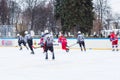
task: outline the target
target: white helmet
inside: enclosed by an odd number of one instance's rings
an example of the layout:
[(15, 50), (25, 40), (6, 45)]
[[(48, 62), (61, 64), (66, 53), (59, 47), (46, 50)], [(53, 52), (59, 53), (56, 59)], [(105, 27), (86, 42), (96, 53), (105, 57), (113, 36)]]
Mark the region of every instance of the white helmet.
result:
[(17, 34), (17, 36), (20, 36), (20, 34)]
[(78, 34), (81, 34), (81, 31), (78, 31)]
[(49, 31), (47, 30), (45, 30), (44, 33), (49, 33)]
[(25, 31), (25, 34), (28, 34), (28, 31)]

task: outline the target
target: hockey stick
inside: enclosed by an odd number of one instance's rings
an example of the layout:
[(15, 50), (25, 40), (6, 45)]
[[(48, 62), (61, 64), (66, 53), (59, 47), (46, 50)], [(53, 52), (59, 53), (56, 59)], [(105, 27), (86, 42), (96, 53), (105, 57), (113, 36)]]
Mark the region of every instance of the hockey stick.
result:
[(71, 47), (77, 44), (78, 43), (74, 43), (74, 44), (69, 45), (71, 46), (66, 46), (66, 52), (69, 52), (70, 48)]
[(76, 45), (78, 43), (73, 43), (75, 44), (71, 44), (70, 46), (67, 47), (71, 47)]
[(35, 45), (32, 46), (34, 49), (41, 48), (40, 46), (33, 46)]

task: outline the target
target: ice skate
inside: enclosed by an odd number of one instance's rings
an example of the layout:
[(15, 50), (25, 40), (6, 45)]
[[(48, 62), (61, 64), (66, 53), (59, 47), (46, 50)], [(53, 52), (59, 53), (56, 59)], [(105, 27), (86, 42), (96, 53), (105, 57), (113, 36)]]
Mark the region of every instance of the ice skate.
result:
[(55, 58), (53, 55), (52, 59), (54, 60)]
[(68, 49), (67, 47), (66, 52), (69, 52), (69, 48)]
[(22, 48), (18, 49), (21, 50), (22, 50)]
[(34, 54), (33, 50), (31, 53), (32, 54)]
[(119, 49), (116, 49), (116, 51), (119, 51)]
[(46, 53), (46, 56), (45, 58), (47, 61), (48, 57), (48, 53)]
[(54, 53), (53, 51), (52, 57), (53, 61), (55, 58)]
[(48, 57), (48, 56), (46, 56), (45, 58), (47, 61)]
[(115, 51), (115, 49), (112, 49), (112, 51)]

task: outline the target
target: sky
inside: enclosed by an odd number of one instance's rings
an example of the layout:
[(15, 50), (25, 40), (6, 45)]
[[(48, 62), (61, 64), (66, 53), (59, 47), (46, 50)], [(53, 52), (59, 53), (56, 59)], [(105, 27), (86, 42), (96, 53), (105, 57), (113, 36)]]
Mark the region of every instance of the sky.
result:
[(110, 6), (112, 9), (113, 13), (119, 13), (120, 15), (120, 0), (108, 0), (110, 4)]
[[(108, 0), (108, 4), (109, 3), (111, 8), (113, 12), (113, 13), (117, 13), (120, 14), (120, 5), (119, 7), (120, 3), (120, 0)], [(19, 1), (21, 0), (17, 0), (15, 1)]]

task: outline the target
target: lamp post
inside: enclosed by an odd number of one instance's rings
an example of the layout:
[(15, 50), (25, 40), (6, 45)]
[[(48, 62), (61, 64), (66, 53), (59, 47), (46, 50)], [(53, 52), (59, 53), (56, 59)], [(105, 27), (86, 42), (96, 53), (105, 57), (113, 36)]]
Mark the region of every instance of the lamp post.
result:
[(106, 19), (107, 23), (107, 27), (108, 31), (110, 28), (110, 22), (111, 20), (110, 19)]
[(120, 24), (119, 23), (120, 17), (118, 17), (118, 29), (120, 29)]

